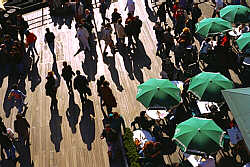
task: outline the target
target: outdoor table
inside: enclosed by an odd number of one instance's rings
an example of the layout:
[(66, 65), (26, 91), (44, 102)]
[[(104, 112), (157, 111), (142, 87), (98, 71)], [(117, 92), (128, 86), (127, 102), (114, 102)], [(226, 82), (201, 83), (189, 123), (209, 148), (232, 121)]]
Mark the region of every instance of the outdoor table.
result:
[(166, 108), (150, 108), (147, 110), (146, 111), (147, 116), (148, 116), (152, 119), (157, 120), (165, 118), (165, 117), (170, 113), (166, 111)]
[(151, 136), (153, 135), (149, 134), (151, 133), (145, 130), (136, 130), (134, 131), (133, 132), (133, 141), (136, 141), (136, 138), (140, 143), (140, 147), (143, 148), (144, 144), (148, 141), (155, 141), (155, 138)]
[(208, 108), (213, 105), (217, 106), (218, 110), (219, 111), (220, 111), (217, 103), (213, 102), (203, 101), (197, 101), (199, 100), (196, 101), (201, 114), (204, 114), (211, 113), (211, 110)]

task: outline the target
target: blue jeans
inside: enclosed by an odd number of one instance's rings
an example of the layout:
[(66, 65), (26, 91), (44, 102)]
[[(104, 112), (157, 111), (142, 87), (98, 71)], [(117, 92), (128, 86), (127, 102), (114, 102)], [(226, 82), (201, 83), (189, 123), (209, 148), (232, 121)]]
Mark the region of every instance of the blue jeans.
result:
[(28, 50), (27, 51), (27, 55), (30, 55), (30, 52), (32, 52), (32, 57), (34, 57), (34, 50), (37, 56), (38, 54), (38, 53), (36, 49), (35, 44), (36, 40), (35, 42), (29, 44)]
[(10, 148), (4, 148), (5, 151), (7, 155), (7, 158), (10, 159), (11, 158), (13, 160), (16, 158), (15, 153), (16, 148), (15, 147), (13, 144)]

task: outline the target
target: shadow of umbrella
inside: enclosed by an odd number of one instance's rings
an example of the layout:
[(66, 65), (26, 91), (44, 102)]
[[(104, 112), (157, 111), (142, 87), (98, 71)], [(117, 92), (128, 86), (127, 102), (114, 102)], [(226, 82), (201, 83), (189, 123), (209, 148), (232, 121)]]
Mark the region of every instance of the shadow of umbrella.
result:
[(72, 133), (76, 133), (76, 125), (78, 122), (79, 117), (80, 113), (80, 109), (78, 105), (75, 103), (74, 99), (74, 95), (72, 92), (69, 97), (69, 106), (66, 112), (66, 116), (69, 123), (70, 128), (71, 126)]
[(82, 108), (83, 114), (81, 118), (81, 120), (79, 124), (80, 131), (82, 139), (83, 142), (87, 145), (87, 149), (90, 151), (92, 149), (91, 145), (95, 139), (95, 118), (94, 120), (95, 115), (94, 110), (94, 106), (92, 101), (88, 99), (84, 104), (83, 102)]

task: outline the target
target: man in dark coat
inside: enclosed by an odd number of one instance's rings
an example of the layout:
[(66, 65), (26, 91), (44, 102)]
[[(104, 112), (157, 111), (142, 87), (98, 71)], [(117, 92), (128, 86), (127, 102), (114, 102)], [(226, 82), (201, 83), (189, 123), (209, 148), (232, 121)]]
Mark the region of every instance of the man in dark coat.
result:
[(47, 97), (48, 95), (51, 99), (51, 104), (50, 109), (52, 110), (56, 110), (57, 108), (57, 101), (58, 103), (56, 96), (57, 91), (56, 78), (55, 79), (53, 71), (49, 71), (51, 72), (48, 72), (48, 76), (46, 77), (47, 81), (45, 85), (46, 95)]
[(200, 8), (199, 9), (198, 4), (194, 4), (194, 5), (191, 12), (193, 23), (194, 21), (194, 24), (198, 23), (198, 19), (202, 16), (202, 12)]
[(24, 20), (24, 19), (21, 14), (18, 14), (17, 16), (16, 25), (21, 38), (21, 42), (24, 43), (24, 33), (29, 27), (28, 22)]
[(106, 1), (105, 0), (101, 0), (100, 3), (99, 11), (100, 11), (102, 18), (104, 24), (105, 24), (105, 20), (107, 20), (109, 22), (110, 21), (106, 16), (106, 12), (108, 8), (108, 5)]
[(134, 30), (133, 28), (134, 32), (133, 30), (133, 37), (135, 40), (137, 45), (139, 40), (139, 35), (141, 31), (142, 23), (143, 22), (139, 19), (139, 15), (138, 17), (137, 15), (133, 21)]
[[(75, 77), (74, 82), (74, 89), (75, 89), (79, 92), (82, 103), (83, 102), (87, 100), (87, 93), (90, 97), (91, 95), (91, 91), (88, 85), (89, 85), (89, 84), (85, 76), (81, 75), (79, 70), (77, 70), (76, 73), (77, 76)], [(84, 93), (84, 97), (83, 95)]]
[(18, 137), (22, 144), (26, 145), (26, 146), (30, 145), (29, 138), (29, 131), (30, 125), (26, 119), (27, 118), (24, 118), (21, 114), (17, 114), (16, 116), (16, 120), (14, 122), (14, 127), (15, 131), (18, 135)]
[(115, 8), (114, 11), (111, 16), (112, 16), (112, 20), (111, 18), (112, 22), (110, 22), (114, 24), (117, 23), (118, 19), (121, 18), (121, 14), (119, 13), (118, 12), (117, 8)]
[(62, 76), (66, 82), (67, 87), (69, 91), (69, 93), (72, 92), (72, 79), (73, 75), (74, 75), (76, 74), (72, 71), (72, 67), (70, 65), (69, 66), (65, 60), (63, 63)]
[(55, 62), (56, 60), (56, 56), (54, 50), (54, 43), (55, 37), (54, 33), (49, 30), (49, 28), (46, 28), (45, 41), (45, 43), (48, 43), (49, 48), (53, 56), (54, 60)]

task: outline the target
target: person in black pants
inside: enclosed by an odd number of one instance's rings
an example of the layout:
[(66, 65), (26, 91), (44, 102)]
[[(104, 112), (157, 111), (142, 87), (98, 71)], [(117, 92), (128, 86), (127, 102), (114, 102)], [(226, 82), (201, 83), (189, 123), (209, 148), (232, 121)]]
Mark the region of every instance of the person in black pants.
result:
[(108, 8), (108, 5), (105, 0), (101, 0), (100, 3), (99, 11), (100, 11), (103, 21), (103, 24), (105, 24), (105, 20), (107, 20), (109, 23), (110, 19), (106, 17), (106, 12)]
[(66, 82), (69, 92), (69, 93), (72, 92), (72, 77), (76, 74), (72, 71), (72, 67), (70, 65), (69, 66), (65, 60), (63, 63), (62, 76)]
[(56, 47), (54, 45), (55, 41), (54, 43), (55, 37), (54, 33), (49, 30), (49, 28), (46, 28), (45, 41), (45, 43), (48, 43), (49, 48), (53, 56), (54, 61), (56, 61), (56, 55), (54, 51), (54, 47)]
[(55, 79), (53, 71), (49, 71), (51, 72), (48, 72), (48, 76), (46, 77), (47, 81), (45, 85), (46, 92), (46, 96), (49, 96), (51, 99), (51, 104), (50, 108), (52, 112), (52, 110), (57, 110), (57, 104), (58, 102), (56, 96), (57, 90), (56, 77)]

